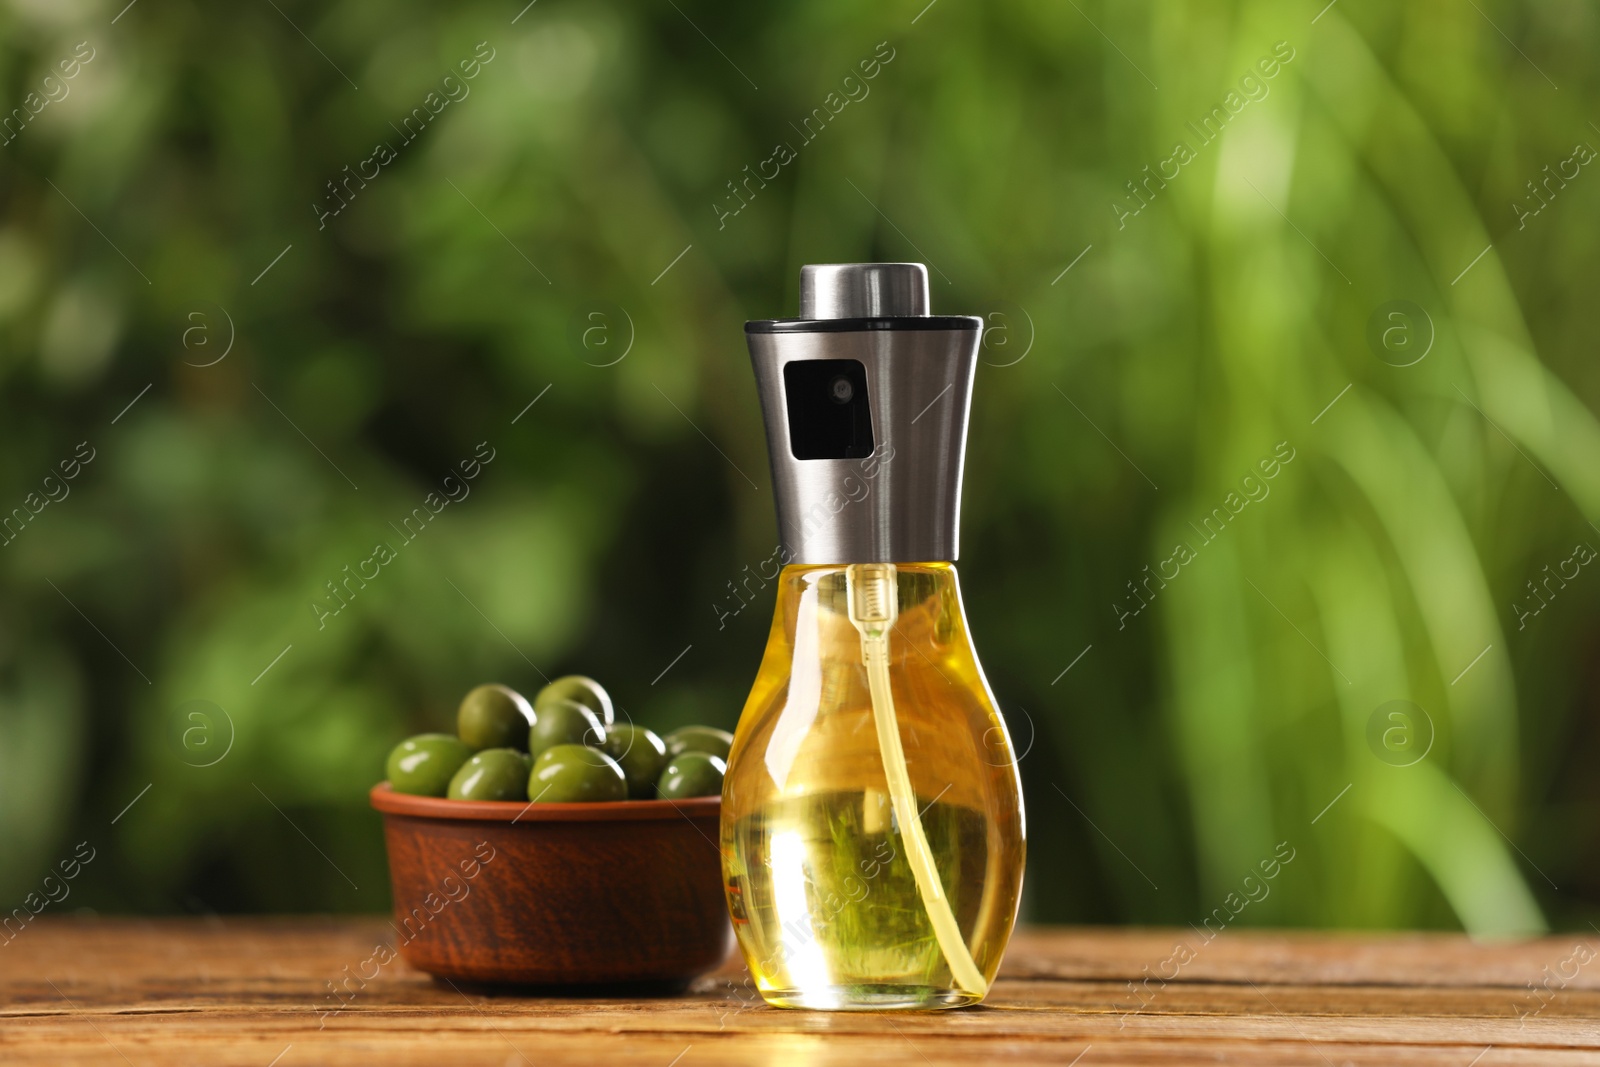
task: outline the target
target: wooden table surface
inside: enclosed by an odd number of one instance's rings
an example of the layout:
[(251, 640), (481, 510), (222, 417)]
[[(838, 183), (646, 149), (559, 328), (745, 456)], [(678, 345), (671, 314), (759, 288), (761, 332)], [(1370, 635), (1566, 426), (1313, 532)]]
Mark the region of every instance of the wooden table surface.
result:
[(1085, 1066), (1201, 1063), (1495, 1067), (1507, 1064), (1600, 1064), (1600, 938), (1558, 937), (1532, 942), (1475, 944), (1460, 936), (1228, 932), (1207, 944), (1193, 930), (1035, 929), (1019, 932), (985, 1006), (956, 1012), (876, 1015), (778, 1011), (751, 1002), (742, 966), (734, 963), (677, 998), (540, 998), (461, 991), (393, 961), (348, 1002), (334, 999), (327, 984), (394, 935), (377, 919), (152, 920), (40, 919), (0, 949), (0, 1063), (299, 1067), (317, 1063), (546, 1065), (623, 1063), (659, 1067), (772, 1063), (795, 1067), (825, 1064), (1074, 1063)]

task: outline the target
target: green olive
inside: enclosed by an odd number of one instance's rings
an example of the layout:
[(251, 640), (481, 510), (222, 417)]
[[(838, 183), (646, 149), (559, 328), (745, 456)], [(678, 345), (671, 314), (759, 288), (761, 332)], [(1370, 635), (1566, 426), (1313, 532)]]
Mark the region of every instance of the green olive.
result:
[(441, 733), (427, 733), (404, 739), (390, 751), (386, 764), (387, 778), (394, 792), (437, 797), (445, 796), (452, 777), (472, 754), (472, 750), (455, 736)]
[(527, 798), (533, 802), (556, 803), (619, 801), (627, 799), (628, 793), (626, 775), (618, 764), (599, 749), (577, 744), (558, 744), (541, 752), (533, 761), (532, 770), (527, 782)]
[(687, 752), (703, 752), (727, 760), (734, 737), (726, 731), (706, 726), (691, 725), (682, 727), (667, 734), (664, 739), (669, 760)]
[(560, 677), (550, 682), (535, 695), (534, 707), (537, 712), (542, 712), (548, 701), (572, 701), (583, 705), (591, 710), (603, 724), (609, 726), (615, 721), (612, 701), (604, 688), (596, 681), (585, 676), (572, 675)]
[(531, 755), (536, 757), (551, 746), (570, 744), (600, 746), (605, 735), (605, 729), (598, 717), (587, 707), (571, 700), (548, 700), (535, 712), (535, 720), (528, 734), (528, 748)]
[(620, 765), (627, 779), (629, 799), (648, 799), (654, 796), (656, 782), (667, 761), (664, 741), (650, 729), (630, 723), (616, 723), (607, 728), (602, 749)]
[(461, 740), (475, 750), (521, 747), (526, 741), (535, 716), (532, 707), (521, 694), (504, 685), (486, 684), (472, 689), (462, 700), (457, 713), (457, 732)]
[(721, 757), (703, 752), (690, 751), (673, 758), (667, 765), (657, 783), (658, 794), (664, 799), (679, 799), (720, 794), (726, 769), (725, 761)]
[(448, 797), (457, 800), (486, 801), (510, 801), (526, 799), (526, 785), (531, 769), (531, 759), (526, 755), (507, 746), (483, 750), (470, 757), (453, 776), (448, 787)]

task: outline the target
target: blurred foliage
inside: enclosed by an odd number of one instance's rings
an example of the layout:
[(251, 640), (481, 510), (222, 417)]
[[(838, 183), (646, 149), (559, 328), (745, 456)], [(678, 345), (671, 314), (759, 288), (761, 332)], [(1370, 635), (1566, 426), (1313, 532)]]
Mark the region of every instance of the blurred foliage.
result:
[[(1528, 183), (1600, 138), (1596, 10), (1579, 2), (1274, 3), (796, 5), (422, 2), (244, 3), (11, 0), (0, 15), (2, 103), (31, 110), (0, 153), (0, 507), (20, 506), (85, 441), (95, 456), (0, 552), (0, 901), (9, 909), (80, 839), (101, 850), (65, 907), (178, 912), (384, 908), (382, 837), (364, 796), (398, 737), (447, 724), (458, 695), (486, 678), (534, 689), (543, 674), (595, 674), (635, 719), (664, 728), (695, 719), (732, 727), (764, 645), (772, 592), (721, 623), (732, 583), (770, 556), (776, 533), (742, 320), (792, 313), (801, 263), (926, 258), (937, 310), (990, 315), (971, 424), (961, 568), (972, 627), (1023, 758), (1032, 834), (1026, 912), (1033, 920), (1195, 922), (1287, 841), (1298, 858), (1239, 922), (1521, 930), (1586, 922), (1598, 913), (1600, 580), (1585, 569), (1530, 619), (1513, 606), (1582, 542), (1600, 546), (1600, 379), (1589, 316), (1600, 180), (1582, 168), (1536, 216)], [(1368, 742), (1369, 719), (1390, 699), (1415, 701), (1433, 727), (1425, 759), (1396, 767)], [(1367, 336), (1376, 312), (1402, 298), (1426, 311), (1408, 336), (1436, 335), (1424, 360), (1405, 367)], [(1282, 441), (1295, 458), (1208, 543), (1198, 527)], [(495, 459), (410, 542), (399, 527), (483, 441)], [(1212, 144), (1191, 130), (1283, 41), (1294, 57), (1248, 94)], [(382, 542), (397, 554), (333, 616), (312, 607)], [(1132, 615), (1134, 590), (1183, 541), (1196, 556)], [(494, 57), (454, 90), (443, 80), (482, 43)], [(730, 196), (784, 142), (798, 158)], [(404, 120), (465, 84), (411, 142)], [(333, 196), (383, 141), (396, 158)], [(1183, 140), (1195, 158), (1134, 193)], [(810, 142), (799, 127), (819, 107), (831, 117)], [(94, 58), (59, 81), (80, 40)]]

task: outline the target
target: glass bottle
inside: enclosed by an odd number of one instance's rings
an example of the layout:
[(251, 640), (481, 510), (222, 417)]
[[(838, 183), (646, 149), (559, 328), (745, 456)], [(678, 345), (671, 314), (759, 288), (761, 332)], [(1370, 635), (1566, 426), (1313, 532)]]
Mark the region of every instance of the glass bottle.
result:
[(917, 263), (806, 267), (802, 273), (801, 319), (751, 323), (747, 329), (768, 426), (785, 566), (766, 652), (734, 738), (723, 794), (722, 845), (724, 874), (735, 931), (758, 990), (774, 1006), (825, 1009), (926, 1009), (974, 1004), (985, 996), (1011, 932), (1019, 899), (1025, 847), (1024, 815), (1014, 753), (968, 635), (953, 562), (968, 401), (981, 319), (927, 315), (926, 271)]

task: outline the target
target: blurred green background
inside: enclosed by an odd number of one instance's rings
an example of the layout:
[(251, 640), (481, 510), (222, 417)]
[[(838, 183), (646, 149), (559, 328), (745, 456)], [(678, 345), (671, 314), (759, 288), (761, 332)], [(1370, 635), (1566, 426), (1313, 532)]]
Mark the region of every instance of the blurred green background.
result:
[[(1037, 921), (1198, 923), (1285, 841), (1296, 857), (1236, 922), (1523, 932), (1600, 920), (1600, 579), (1578, 545), (1600, 546), (1600, 372), (1592, 341), (1600, 183), (1579, 146), (1600, 145), (1600, 16), (1591, 4), (1453, 0), (1176, 3), (814, 3), (769, 9), (696, 0), (425, 3), (9, 0), (0, 16), (0, 85), (12, 117), (0, 149), (0, 504), (12, 516), (0, 562), (0, 904), (9, 911), (81, 840), (98, 850), (61, 908), (170, 913), (384, 909), (388, 901), (381, 832), (364, 796), (396, 739), (447, 724), (461, 692), (487, 678), (534, 690), (540, 674), (592, 673), (639, 722), (734, 724), (766, 638), (772, 590), (727, 619), (729, 586), (770, 556), (776, 539), (763, 434), (741, 328), (744, 319), (792, 315), (803, 262), (927, 260), (936, 310), (988, 317), (972, 415), (960, 564), (970, 622), (1022, 759), (1032, 838), (1024, 915)], [(395, 530), (484, 441), (494, 460), (408, 544)], [(398, 554), (335, 615), (329, 588), (383, 541)], [(1195, 554), (1170, 582), (1147, 581), (1183, 541)], [(1273, 452), (1293, 455), (1269, 482), (1244, 481)]]

